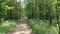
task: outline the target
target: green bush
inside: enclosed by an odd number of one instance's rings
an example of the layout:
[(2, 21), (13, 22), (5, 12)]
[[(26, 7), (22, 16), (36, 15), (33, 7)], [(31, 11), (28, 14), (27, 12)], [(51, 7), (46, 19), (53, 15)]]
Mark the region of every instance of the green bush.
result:
[[(28, 22), (28, 23), (32, 29), (33, 34), (58, 34), (58, 27), (53, 25), (49, 25), (51, 24), (47, 21), (49, 20), (41, 21), (43, 20), (34, 20), (30, 19)], [(45, 23), (45, 21), (46, 21), (46, 22)]]
[(14, 27), (18, 24), (18, 21), (10, 20), (6, 20), (8, 21), (3, 21), (0, 25), (0, 34), (7, 34), (7, 32), (8, 32)]

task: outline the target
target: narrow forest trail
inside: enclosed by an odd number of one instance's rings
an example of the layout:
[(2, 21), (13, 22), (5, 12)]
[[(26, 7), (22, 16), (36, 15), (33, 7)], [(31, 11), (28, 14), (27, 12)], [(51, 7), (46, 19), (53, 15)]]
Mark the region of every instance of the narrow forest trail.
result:
[(13, 30), (7, 33), (9, 34), (31, 34), (32, 31), (31, 30), (27, 23), (27, 20), (25, 19), (21, 19), (19, 24), (13, 29), (11, 29)]

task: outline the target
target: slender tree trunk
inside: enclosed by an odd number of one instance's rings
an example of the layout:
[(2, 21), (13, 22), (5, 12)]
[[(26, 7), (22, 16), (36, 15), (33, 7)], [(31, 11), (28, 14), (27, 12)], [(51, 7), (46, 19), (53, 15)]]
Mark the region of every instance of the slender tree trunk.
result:
[[(0, 16), (0, 24), (1, 24), (1, 16)], [(1, 15), (1, 14), (0, 14)]]
[(57, 12), (56, 19), (57, 17), (57, 21), (59, 28), (59, 34), (60, 34), (60, 28), (59, 17)]
[[(49, 20), (52, 25), (52, 21), (51, 12), (51, 8), (47, 8), (49, 12), (48, 11), (49, 15)], [(50, 7), (48, 4), (46, 5), (49, 7)]]
[(52, 23), (52, 19), (51, 14), (49, 9), (49, 18), (51, 25)]
[(59, 31), (58, 34), (60, 34), (60, 28), (59, 17), (57, 9), (57, 4), (56, 7), (56, 14), (57, 22), (59, 27)]
[(1, 19), (0, 17), (0, 21), (1, 23)]

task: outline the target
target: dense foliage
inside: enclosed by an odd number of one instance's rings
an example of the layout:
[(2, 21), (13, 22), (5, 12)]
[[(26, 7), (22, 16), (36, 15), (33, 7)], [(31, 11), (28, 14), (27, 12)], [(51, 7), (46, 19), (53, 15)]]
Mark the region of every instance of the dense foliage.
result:
[(1, 16), (0, 17), (5, 16), (3, 15), (7, 15), (5, 13), (7, 10), (11, 10), (15, 7), (12, 7), (7, 4), (10, 0), (1, 0), (0, 3), (0, 14)]
[[(18, 0), (0, 0), (0, 22), (1, 26), (0, 27), (2, 28), (3, 24), (2, 26), (3, 20), (9, 19), (7, 20), (13, 19), (11, 20), (16, 19), (14, 20), (18, 19), (21, 19), (26, 18), (30, 19), (28, 22), (28, 23), (32, 29), (33, 33), (34, 34), (60, 34), (60, 0), (23, 0), (25, 1), (20, 0), (16, 1)], [(10, 24), (9, 22), (8, 24)], [(1, 31), (2, 29), (0, 29)], [(5, 23), (4, 22), (4, 24), (5, 24)], [(4, 30), (5, 29), (3, 29), (3, 30)], [(4, 31), (2, 31), (2, 32), (3, 32)]]
[(53, 25), (51, 26), (48, 20), (42, 20), (36, 19), (38, 20), (34, 19), (30, 19), (29, 18), (28, 23), (32, 29), (33, 34), (58, 34), (58, 25), (56, 24), (57, 25)]

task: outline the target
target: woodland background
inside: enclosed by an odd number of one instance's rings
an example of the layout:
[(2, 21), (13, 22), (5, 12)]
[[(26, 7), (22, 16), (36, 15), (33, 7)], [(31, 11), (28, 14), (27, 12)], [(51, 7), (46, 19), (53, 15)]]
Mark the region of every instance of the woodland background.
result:
[(15, 27), (18, 23), (19, 21), (19, 19), (23, 19), (27, 18), (28, 19), (28, 23), (31, 28), (33, 32), (33, 34), (60, 34), (60, 0), (23, 0), (25, 1), (19, 0), (0, 0), (0, 34), (6, 34), (7, 32), (11, 30), (11, 28)]

